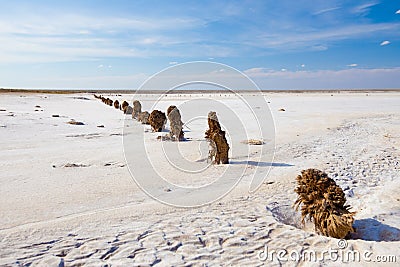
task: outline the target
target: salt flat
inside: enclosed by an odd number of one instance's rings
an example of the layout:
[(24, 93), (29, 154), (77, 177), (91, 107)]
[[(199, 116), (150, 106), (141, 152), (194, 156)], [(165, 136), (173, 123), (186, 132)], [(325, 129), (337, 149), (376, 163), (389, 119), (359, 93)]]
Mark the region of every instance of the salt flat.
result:
[[(249, 165), (243, 179), (231, 193), (210, 205), (197, 208), (174, 208), (155, 201), (138, 188), (131, 176), (124, 155), (123, 139), (125, 118), (121, 111), (105, 105), (89, 94), (1, 94), (0, 101), (0, 212), (0, 265), (62, 265), (71, 266), (83, 264), (96, 266), (108, 264), (119, 266), (134, 265), (174, 266), (179, 265), (284, 265), (293, 266), (296, 262), (268, 258), (262, 261), (259, 254), (267, 245), (269, 250), (285, 249), (289, 252), (314, 250), (320, 253), (330, 248), (337, 249), (338, 240), (317, 235), (309, 227), (303, 228), (300, 222), (300, 215), (291, 208), (295, 198), (295, 178), (302, 169), (318, 168), (328, 173), (345, 191), (348, 203), (357, 211), (355, 225), (357, 230), (342, 251), (354, 250), (360, 252), (360, 261), (350, 261), (350, 266), (365, 265), (383, 255), (395, 255), (400, 263), (400, 150), (400, 92), (348, 93), (275, 93), (265, 94), (274, 118), (276, 151), (273, 161), (260, 165), (261, 171), (268, 175), (263, 185), (253, 194), (248, 193), (250, 180), (245, 175), (256, 167), (250, 164), (256, 157), (232, 159), (232, 168), (240, 170), (242, 163)], [(182, 152), (192, 160), (204, 159), (206, 155), (197, 155), (207, 124), (201, 121), (190, 124), (184, 135), (192, 141), (182, 143)], [(191, 179), (186, 176), (174, 177), (174, 183), (202, 183), (216, 173), (223, 172), (224, 165), (210, 168), (205, 175)], [(166, 96), (159, 104), (164, 111), (171, 104), (177, 105), (200, 96), (187, 94)], [(236, 97), (228, 94), (202, 95), (216, 100), (240, 111)], [(156, 154), (161, 143), (155, 139), (158, 134), (147, 131), (144, 136)], [(149, 110), (154, 102), (153, 95), (137, 95), (144, 109)], [(322, 261), (311, 262), (315, 265), (337, 265), (337, 261), (326, 258)], [(113, 99), (132, 101), (133, 95), (105, 95)], [(84, 125), (67, 125), (71, 119), (82, 121)], [(156, 164), (165, 164), (160, 155), (154, 154)], [(370, 262), (361, 255), (366, 251), (372, 253)], [(375, 262), (374, 265), (389, 266), (394, 263)], [(167, 165), (159, 165), (167, 173), (172, 172)], [(228, 122), (229, 118), (221, 116), (220, 123)], [(305, 259), (299, 265), (310, 265)], [(146, 130), (150, 127), (136, 124)]]

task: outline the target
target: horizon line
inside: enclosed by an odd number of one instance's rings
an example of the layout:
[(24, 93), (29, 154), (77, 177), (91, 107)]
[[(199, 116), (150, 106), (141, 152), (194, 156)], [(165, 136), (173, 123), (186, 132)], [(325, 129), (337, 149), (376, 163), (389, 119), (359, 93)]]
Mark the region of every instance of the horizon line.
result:
[[(0, 93), (39, 93), (62, 94), (89, 93), (105, 93), (109, 94), (113, 93), (122, 94), (135, 94), (141, 92), (145, 94), (158, 94), (164, 90), (160, 89), (149, 90), (129, 89), (55, 89), (43, 89), (21, 88), (0, 88)], [(343, 89), (269, 89), (251, 90), (247, 90), (243, 89), (233, 90), (233, 92), (254, 93), (258, 92), (267, 93), (306, 93), (310, 92), (327, 93), (354, 92), (368, 93), (369, 92), (400, 92), (400, 88), (382, 88), (368, 89), (354, 88), (356, 89), (348, 88)], [(230, 91), (222, 90), (192, 89), (188, 89), (186, 90), (179, 90), (165, 91), (164, 89), (165, 94), (191, 94), (214, 93), (233, 93)]]

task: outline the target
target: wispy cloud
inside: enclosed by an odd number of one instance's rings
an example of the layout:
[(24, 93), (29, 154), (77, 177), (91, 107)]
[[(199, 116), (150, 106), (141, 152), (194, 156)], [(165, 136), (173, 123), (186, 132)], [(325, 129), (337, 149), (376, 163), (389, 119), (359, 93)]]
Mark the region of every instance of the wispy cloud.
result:
[(319, 15), (330, 12), (340, 9), (340, 7), (331, 7), (333, 8), (328, 8), (319, 10), (311, 14), (315, 15)]
[(92, 33), (88, 30), (81, 30), (77, 33), (84, 35), (87, 35)]
[(353, 8), (352, 11), (354, 13), (364, 15), (370, 12), (371, 7), (378, 5), (380, 3), (377, 1), (372, 1), (372, 2), (361, 4)]
[(269, 73), (273, 72), (273, 70), (265, 68), (257, 67), (253, 68), (252, 68), (244, 70), (243, 72), (248, 75), (251, 76), (262, 74)]
[[(340, 85), (337, 80), (355, 75), (393, 78), (399, 71), (378, 69), (382, 66), (396, 66), (395, 58), (398, 54), (398, 48), (392, 44), (384, 51), (394, 54), (383, 57), (371, 57), (367, 66), (376, 67), (376, 71), (360, 69), (364, 54), (375, 54), (384, 46), (399, 39), (400, 22), (394, 13), (400, 14), (400, 10), (386, 11), (389, 15), (377, 12), (371, 16), (374, 9), (378, 9), (379, 0), (367, 0), (351, 1), (335, 0), (293, 1), (289, 0), (275, 1), (234, 1), (178, 2), (160, 2), (157, 7), (145, 1), (142, 5), (130, 4), (116, 5), (104, 0), (100, 3), (60, 0), (46, 3), (45, 7), (38, 4), (22, 7), (15, 1), (5, 1), (10, 8), (4, 7), (0, 12), (0, 87), (18, 80), (16, 75), (11, 79), (8, 74), (14, 72), (20, 74), (22, 69), (34, 68), (35, 64), (25, 63), (55, 63), (42, 65), (52, 70), (27, 74), (40, 78), (45, 85), (46, 75), (52, 75), (48, 84), (55, 85), (55, 73), (61, 77), (75, 76), (74, 80), (81, 82), (83, 86), (96, 87), (96, 78), (90, 75), (98, 75), (108, 82), (107, 87), (111, 87), (113, 83), (122, 85), (117, 76), (103, 77), (107, 73), (121, 74), (120, 79), (127, 81), (132, 78), (122, 77), (126, 69), (119, 66), (131, 66), (139, 71), (157, 72), (162, 65), (201, 59), (206, 59), (232, 63), (239, 68), (251, 62), (257, 66), (267, 62), (277, 70), (258, 68), (247, 69), (246, 73), (264, 80), (277, 78), (276, 85), (289, 87), (298, 81), (304, 85), (308, 83), (307, 79), (322, 79), (314, 82), (322, 87), (324, 83)], [(345, 70), (313, 72), (305, 70), (320, 68), (335, 69), (340, 65)], [(355, 53), (363, 43), (376, 45), (365, 45), (362, 49), (367, 53)], [(79, 79), (78, 75), (92, 78)], [(348, 77), (349, 84), (355, 83)], [(69, 69), (72, 64), (78, 68)], [(352, 54), (350, 59), (345, 53)], [(98, 79), (97, 85), (103, 86)]]
[[(79, 14), (58, 14), (56, 11), (54, 15), (40, 14), (31, 15), (27, 14), (23, 14), (18, 20), (11, 20), (5, 16), (0, 19), (0, 33), (26, 34), (31, 35), (54, 35), (77, 34), (88, 34), (92, 33), (115, 34), (129, 30), (146, 32), (162, 30), (167, 30), (188, 29), (204, 25), (205, 21), (194, 18), (157, 18), (157, 19), (142, 17), (133, 18), (127, 17), (101, 17)], [(81, 25), (85, 25), (83, 29)]]
[(248, 45), (256, 44), (254, 45), (269, 48), (286, 48), (284, 49), (310, 47), (316, 50), (326, 50), (328, 46), (319, 44), (320, 43), (344, 40), (349, 39), (357, 39), (378, 32), (397, 30), (400, 29), (400, 23), (377, 23), (373, 24), (353, 25), (348, 25), (340, 27), (330, 28), (318, 31), (292, 32), (280, 33), (282, 34), (277, 33), (273, 35), (269, 34), (261, 34), (257, 42), (253, 42)]
[(10, 38), (4, 36), (0, 36), (0, 56), (3, 62), (55, 62), (97, 59), (107, 57), (143, 57), (144, 53), (131, 48), (125, 40), (115, 39), (111, 40), (107, 38), (75, 38), (70, 36), (64, 37), (37, 37), (17, 36)]
[[(311, 24), (305, 24), (304, 19), (299, 21), (296, 11), (300, 4), (292, 6), (284, 3), (281, 8), (286, 7), (292, 17), (288, 17), (278, 9), (270, 15), (276, 19), (266, 21), (265, 16), (257, 15), (257, 9), (252, 9), (251, 13), (254, 17), (248, 15), (246, 5), (235, 4), (225, 8), (222, 16), (217, 16), (211, 11), (201, 15), (194, 14), (188, 15), (156, 17), (150, 14), (138, 14), (130, 16), (105, 15), (101, 16), (79, 12), (73, 13), (61, 13), (55, 9), (47, 15), (39, 13), (4, 16), (0, 17), (0, 56), (3, 62), (54, 62), (84, 60), (96, 60), (109, 57), (140, 58), (161, 56), (210, 58), (236, 56), (254, 52), (261, 49), (274, 52), (279, 51), (287, 52), (292, 50), (309, 51), (325, 51), (335, 42), (362, 38), (377, 33), (395, 32), (400, 30), (400, 23), (341, 23), (341, 18), (332, 23), (319, 17)], [(332, 7), (326, 8), (326, 1), (318, 1), (315, 5), (310, 4), (305, 7), (309, 12), (318, 15), (340, 10), (342, 14), (350, 11), (339, 1), (331, 1)], [(362, 4), (354, 8), (353, 11), (361, 12), (379, 3), (375, 1)], [(225, 31), (217, 26), (229, 22), (229, 43), (224, 37)], [(274, 16), (278, 12), (283, 16)], [(215, 4), (219, 9), (222, 5)]]
[(328, 50), (328, 46), (326, 45), (312, 45), (311, 48), (312, 51), (323, 51)]
[[(60, 14), (55, 11), (53, 15), (25, 14), (13, 19), (6, 16), (0, 16), (0, 57), (2, 63), (11, 62), (55, 62), (97, 59), (107, 57), (143, 57), (162, 54), (168, 47), (182, 44), (195, 43), (199, 41), (188, 34), (183, 37), (182, 32), (199, 27), (203, 27), (205, 22), (201, 19), (185, 17), (169, 17), (163, 18), (139, 17), (135, 18), (129, 17), (103, 17), (79, 14)], [(157, 46), (156, 49), (149, 50), (148, 46)]]
[(400, 68), (391, 68), (385, 69), (381, 68), (373, 69), (366, 69), (352, 68), (341, 70), (295, 71), (285, 71), (287, 72), (266, 70), (262, 68), (253, 68), (244, 71), (247, 75), (255, 81), (260, 88), (265, 89), (335, 89), (342, 89), (357, 88), (361, 89), (392, 88), (397, 88), (400, 81)]

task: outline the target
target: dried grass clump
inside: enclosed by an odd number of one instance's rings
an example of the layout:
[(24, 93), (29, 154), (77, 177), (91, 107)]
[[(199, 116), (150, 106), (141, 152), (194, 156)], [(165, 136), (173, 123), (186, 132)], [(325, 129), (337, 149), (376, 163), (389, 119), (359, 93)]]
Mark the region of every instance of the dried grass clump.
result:
[(308, 169), (303, 171), (296, 178), (298, 185), (295, 191), (298, 195), (298, 197), (294, 204), (297, 211), (301, 205), (302, 223), (304, 223), (306, 218), (310, 219), (314, 223), (315, 229), (317, 232), (323, 235), (341, 239), (346, 237), (349, 233), (354, 232), (353, 224), (355, 212), (349, 212), (350, 206), (345, 204), (346, 200), (343, 190), (337, 185), (333, 179), (329, 178), (327, 174), (317, 169)]
[(248, 139), (250, 140), (246, 140), (242, 141), (242, 143), (250, 145), (263, 145), (264, 143), (264, 141), (256, 139)]

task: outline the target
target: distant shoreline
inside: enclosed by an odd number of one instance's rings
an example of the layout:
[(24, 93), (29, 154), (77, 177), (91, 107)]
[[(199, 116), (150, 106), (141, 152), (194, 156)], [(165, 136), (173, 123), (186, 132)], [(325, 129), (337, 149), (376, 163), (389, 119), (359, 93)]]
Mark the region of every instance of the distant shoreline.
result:
[[(137, 90), (131, 89), (118, 89), (114, 90), (106, 89), (43, 89), (14, 89), (0, 88), (0, 94), (5, 93), (35, 93), (58, 94), (76, 94), (80, 93), (103, 94), (132, 94), (137, 93)], [(400, 88), (398, 89), (327, 89), (305, 90), (261, 90), (262, 93), (362, 93), (385, 92), (400, 92)], [(170, 94), (199, 94), (212, 93), (210, 94), (219, 93), (231, 93), (224, 90), (174, 90), (167, 93)], [(139, 94), (160, 94), (161, 90), (141, 90)], [(234, 92), (247, 93), (255, 93), (260, 91), (248, 90), (238, 90)]]

